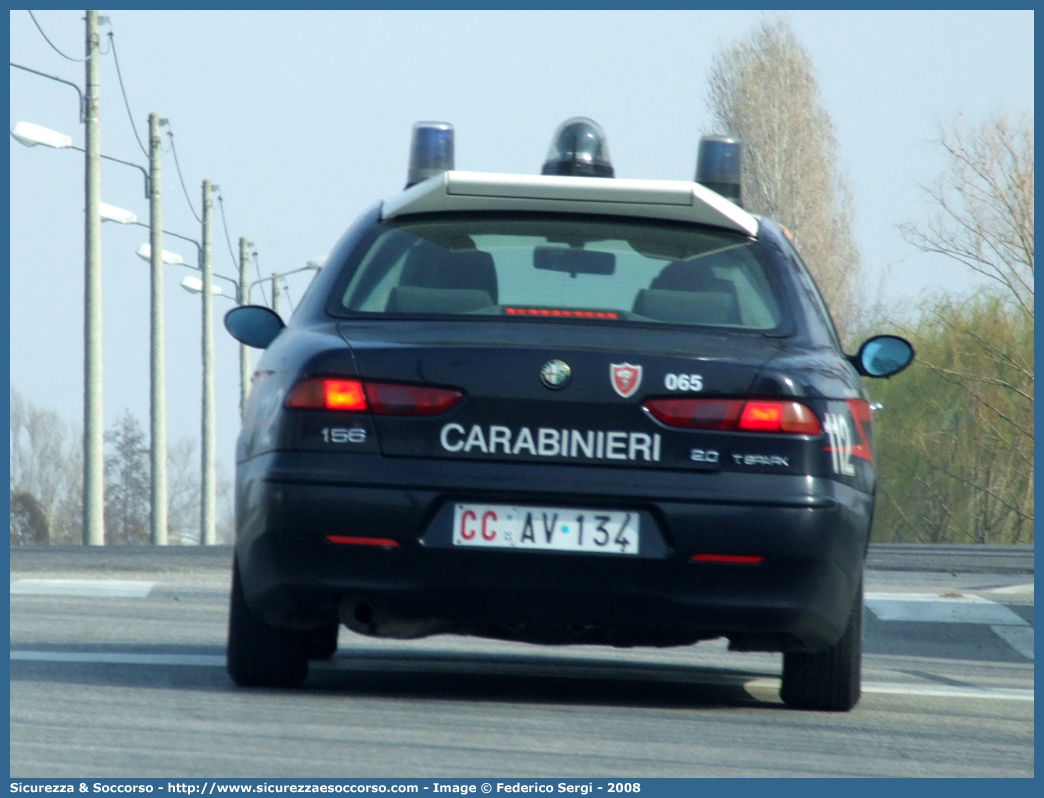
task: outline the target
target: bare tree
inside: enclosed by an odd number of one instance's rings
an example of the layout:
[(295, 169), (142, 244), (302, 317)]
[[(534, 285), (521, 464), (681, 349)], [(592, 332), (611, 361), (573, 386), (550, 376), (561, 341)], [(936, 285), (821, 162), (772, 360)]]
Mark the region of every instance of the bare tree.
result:
[(216, 500), (216, 539), (219, 544), (233, 544), (235, 540), (234, 482), (224, 471), (219, 462), (217, 470)]
[(919, 250), (952, 258), (989, 279), (1018, 310), (1032, 320), (1034, 292), (1034, 127), (1033, 117), (1025, 117), (1013, 123), (1003, 114), (969, 130), (960, 119), (941, 132), (939, 143), (947, 154), (947, 166), (940, 179), (924, 189), (933, 208), (925, 225), (902, 225), (904, 237)]
[(183, 545), (200, 543), (201, 507), (201, 485), (199, 460), (194, 441), (188, 437), (183, 437), (169, 446), (167, 459), (169, 503), (168, 515), (169, 523), (169, 541)]
[(852, 331), (857, 322), (857, 295), (862, 285), (861, 259), (851, 231), (852, 215), (849, 188), (837, 162), (837, 145), (831, 119), (821, 105), (811, 60), (784, 17), (762, 17), (749, 38), (727, 47), (714, 58), (709, 79), (708, 104), (715, 131), (738, 137), (744, 144), (742, 190), (746, 207), (754, 213), (773, 217), (789, 230), (797, 247), (816, 280), (842, 334)]
[[(180, 439), (168, 448), (169, 508), (169, 541), (183, 545), (200, 544), (201, 514), (201, 485), (198, 454), (193, 439), (186, 437)], [(234, 513), (232, 491), (232, 482), (223, 471), (219, 462), (217, 470), (216, 499), (216, 539), (219, 544), (229, 544), (234, 542)]]
[[(939, 142), (948, 157), (944, 172), (925, 190), (931, 209), (925, 223), (902, 225), (905, 239), (920, 250), (949, 257), (988, 279), (990, 287), (959, 309), (949, 300), (938, 301), (917, 328), (934, 327), (932, 337), (945, 345), (922, 349), (921, 362), (938, 378), (956, 389), (974, 412), (974, 422), (957, 437), (944, 436), (948, 442), (969, 438), (960, 449), (938, 459), (936, 472), (961, 484), (964, 500), (975, 504), (977, 516), (963, 519), (964, 525), (975, 530), (970, 538), (984, 543), (1004, 525), (1014, 530), (1008, 539), (1032, 539), (1034, 452), (1034, 126), (1032, 116), (1013, 123), (1003, 114), (969, 129), (960, 119), (942, 131)], [(940, 448), (913, 437), (927, 455), (941, 455)]]
[(82, 525), (82, 467), (82, 451), (79, 432), (53, 411), (32, 405), (13, 388), (10, 394), (10, 486), (12, 506), (12, 536), (17, 525), (19, 533), (12, 543), (74, 543), (80, 541)]

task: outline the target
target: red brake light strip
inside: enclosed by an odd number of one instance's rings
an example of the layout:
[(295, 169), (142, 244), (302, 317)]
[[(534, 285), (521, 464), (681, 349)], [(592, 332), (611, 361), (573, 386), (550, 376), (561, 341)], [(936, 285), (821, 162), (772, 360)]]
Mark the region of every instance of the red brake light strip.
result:
[(355, 545), (376, 546), (390, 548), (396, 548), (400, 545), (396, 540), (388, 538), (376, 538), (352, 536), (327, 535), (326, 539), (333, 543), (347, 545)]
[(524, 307), (504, 307), (505, 315), (574, 318), (609, 319), (620, 319), (619, 313), (611, 311), (575, 310), (556, 308)]
[(721, 554), (702, 553), (692, 555), (689, 559), (693, 562), (703, 562), (727, 564), (743, 564), (752, 565), (761, 564), (767, 558), (757, 555), (731, 555)]

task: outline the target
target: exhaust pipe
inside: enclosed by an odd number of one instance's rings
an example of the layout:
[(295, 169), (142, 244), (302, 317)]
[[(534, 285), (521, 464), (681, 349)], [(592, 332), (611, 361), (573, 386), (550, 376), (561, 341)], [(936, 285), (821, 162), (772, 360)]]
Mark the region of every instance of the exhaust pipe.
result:
[(416, 639), (445, 631), (445, 624), (438, 619), (412, 619), (391, 617), (384, 606), (377, 602), (353, 596), (346, 596), (339, 602), (338, 613), (340, 622), (352, 632), (372, 637), (395, 639)]

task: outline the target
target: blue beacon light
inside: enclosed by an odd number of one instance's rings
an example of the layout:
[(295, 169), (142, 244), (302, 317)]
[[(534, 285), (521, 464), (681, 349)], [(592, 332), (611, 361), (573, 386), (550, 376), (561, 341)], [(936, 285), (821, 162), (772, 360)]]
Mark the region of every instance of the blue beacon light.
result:
[(614, 173), (604, 132), (599, 124), (587, 117), (574, 117), (562, 123), (556, 131), (541, 173), (545, 175), (557, 175), (613, 178)]
[(704, 136), (700, 140), (695, 181), (734, 203), (742, 207), (741, 182), (742, 145), (739, 140), (725, 136)]
[(406, 189), (440, 173), (454, 169), (454, 127), (449, 123), (424, 121), (415, 123), (412, 130), (408, 176)]

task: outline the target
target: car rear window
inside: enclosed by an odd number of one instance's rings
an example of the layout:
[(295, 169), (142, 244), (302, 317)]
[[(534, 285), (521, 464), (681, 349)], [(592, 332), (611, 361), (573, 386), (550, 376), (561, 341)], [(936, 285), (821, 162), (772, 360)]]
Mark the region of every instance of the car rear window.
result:
[(394, 316), (504, 316), (532, 318), (561, 318), (735, 328), (754, 331), (770, 331), (781, 324), (780, 306), (758, 243), (743, 235), (708, 227), (601, 217), (516, 216), (486, 215), (416, 217), (387, 222), (360, 257), (340, 300), (343, 309), (353, 314), (380, 314)]

